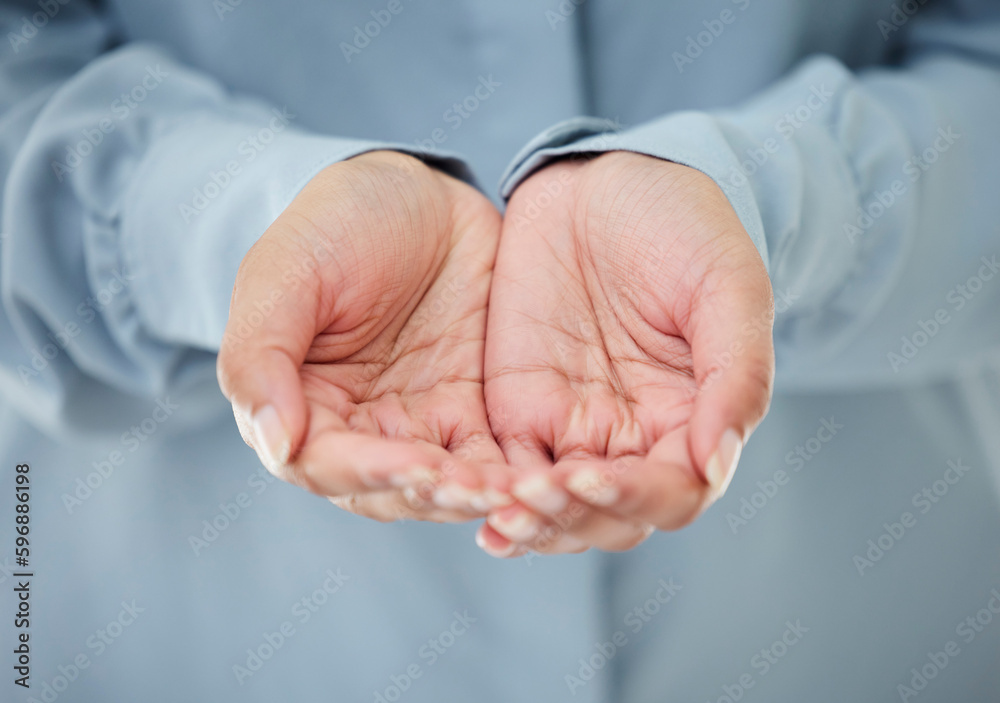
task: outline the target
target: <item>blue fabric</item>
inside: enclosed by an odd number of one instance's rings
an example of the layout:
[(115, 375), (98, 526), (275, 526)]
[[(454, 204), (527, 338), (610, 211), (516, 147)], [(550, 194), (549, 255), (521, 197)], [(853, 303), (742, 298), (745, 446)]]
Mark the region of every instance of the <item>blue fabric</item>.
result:
[[(999, 701), (1000, 590), (1000, 323), (1000, 228), (1000, 4), (986, 0), (621, 2), (318, 2), (0, 0), (0, 459), (0, 493), (12, 495), (15, 463), (30, 463), (36, 545), (32, 690), (12, 689), (12, 701), (43, 700), (44, 683), (66, 701), (271, 701), (442, 700), (705, 701)], [(690, 529), (655, 536), (635, 552), (495, 562), (475, 549), (470, 526), (369, 524), (267, 476), (241, 441), (213, 377), (236, 267), (247, 250), (314, 173), (332, 163), (378, 147), (419, 154), (472, 183), (499, 184), (498, 205), (530, 171), (563, 154), (625, 149), (698, 167), (722, 186), (768, 267), (777, 298), (778, 393), (726, 497)], [(12, 512), (3, 507), (0, 570), (5, 612), (13, 612)], [(953, 640), (960, 651), (921, 688), (913, 676)], [(105, 643), (109, 623), (121, 615), (130, 624)], [(9, 676), (14, 659), (6, 638), (0, 662)]]

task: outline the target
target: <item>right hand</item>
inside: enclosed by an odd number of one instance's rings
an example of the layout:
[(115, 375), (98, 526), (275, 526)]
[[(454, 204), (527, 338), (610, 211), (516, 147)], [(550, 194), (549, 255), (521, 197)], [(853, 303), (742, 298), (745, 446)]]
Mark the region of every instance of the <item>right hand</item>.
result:
[(326, 497), (347, 510), (383, 521), (404, 517), (440, 521), (471, 519), (505, 503), (506, 475), (503, 456), (488, 425), (483, 396), (483, 353), (487, 300), (501, 217), (487, 199), (471, 187), (405, 154), (378, 150), (329, 166), (311, 181), (248, 252), (238, 271), (227, 325), (218, 359), (218, 383), (232, 404), (243, 437), (274, 475)]

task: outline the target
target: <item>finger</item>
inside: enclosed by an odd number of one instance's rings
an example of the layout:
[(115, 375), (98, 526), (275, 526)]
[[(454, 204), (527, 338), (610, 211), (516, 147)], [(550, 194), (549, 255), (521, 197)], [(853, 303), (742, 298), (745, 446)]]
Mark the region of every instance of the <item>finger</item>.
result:
[(592, 547), (606, 551), (627, 551), (637, 546), (652, 534), (653, 529), (649, 526), (631, 520), (610, 515), (599, 509), (574, 500), (561, 515), (547, 519), (537, 536), (529, 545), (532, 550), (544, 554), (577, 553)]
[[(311, 436), (299, 456), (293, 461), (278, 468), (276, 476), (319, 495), (334, 496), (404, 488), (420, 488), (430, 484), (424, 491), (433, 491), (443, 476), (446, 463), (455, 461), (443, 448), (424, 442), (387, 439), (344, 430), (331, 430)], [(450, 471), (464, 478), (472, 470), (460, 465)]]
[(513, 558), (524, 555), (528, 551), (526, 547), (513, 543), (494, 530), (488, 524), (483, 523), (477, 531), (476, 536), (476, 542), (479, 547), (488, 554), (496, 558)]
[(441, 509), (431, 505), (421, 497), (417, 504), (400, 490), (378, 492), (349, 494), (327, 498), (331, 503), (346, 511), (384, 523), (405, 520), (413, 520), (443, 523), (453, 523), (464, 522), (480, 517), (466, 512)]
[[(281, 247), (266, 234), (249, 252), (238, 273), (230, 307), (230, 316), (218, 355), (217, 374), (222, 392), (248, 421), (251, 429), (249, 443), (256, 449), (264, 464), (273, 470), (288, 460), (298, 448), (306, 428), (307, 410), (299, 374), (299, 370), (316, 330), (318, 296), (315, 282), (308, 278), (297, 281), (293, 289), (287, 288), (285, 274), (304, 265), (300, 256), (297, 260), (288, 249)], [(281, 228), (277, 222), (272, 228)]]
[(483, 517), (490, 510), (512, 504), (515, 500), (508, 492), (512, 480), (509, 467), (504, 464), (492, 463), (480, 463), (469, 465), (456, 459), (444, 463), (441, 478), (434, 487), (429, 499), (437, 507)]
[(511, 481), (511, 468), (506, 464), (503, 454), (489, 430), (482, 410), (477, 411), (470, 408), (468, 412), (482, 414), (482, 426), (487, 429), (464, 431), (452, 437), (448, 445), (448, 451), (452, 454), (453, 460), (444, 464), (442, 480), (436, 489), (432, 499), (438, 507), (482, 515), (492, 508), (508, 505), (514, 501), (508, 492)]
[(540, 554), (548, 555), (571, 554), (583, 553), (596, 546), (562, 531), (554, 531), (551, 538), (547, 537), (545, 532), (530, 545), (530, 551)]
[[(490, 508), (512, 502), (505, 492), (509, 483), (504, 466), (495, 464), (471, 465), (433, 442), (416, 439), (391, 439), (350, 429), (345, 420), (332, 409), (315, 404), (308, 436), (301, 452), (295, 460), (274, 470), (275, 476), (320, 495), (333, 496), (382, 491), (393, 488), (410, 490), (410, 497), (419, 497), (430, 505), (449, 510), (461, 509), (474, 514), (483, 514)], [(477, 498), (462, 505), (437, 495), (439, 489), (463, 492)], [(477, 457), (473, 451), (468, 456)]]
[(718, 263), (706, 273), (692, 298), (691, 311), (684, 333), (691, 345), (695, 376), (698, 386), (690, 427), (690, 452), (717, 498), (726, 490), (734, 472), (745, 440), (765, 415), (770, 401), (774, 374), (774, 354), (772, 338), (773, 298), (768, 277), (759, 255), (735, 215), (730, 213), (727, 236), (718, 237), (721, 249), (715, 259)]
[(606, 513), (645, 525), (652, 525), (659, 529), (674, 530), (689, 524), (711, 503), (712, 494), (708, 485), (691, 464), (685, 432), (673, 432), (655, 444), (646, 457), (625, 457), (605, 462), (561, 462), (557, 473), (567, 489), (575, 498)]
[[(552, 464), (552, 447), (555, 442), (553, 424), (546, 416), (543, 404), (531, 402), (525, 384), (529, 384), (536, 394), (544, 384), (546, 389), (552, 386), (552, 380), (519, 375), (515, 373), (507, 373), (496, 377), (486, 384), (486, 401), (491, 431), (497, 442), (507, 463), (517, 467), (546, 467)], [(488, 339), (488, 349), (499, 346), (497, 342)], [(512, 354), (505, 344), (502, 348)]]
[[(537, 534), (530, 542), (532, 550), (542, 553), (562, 553), (579, 551), (579, 547), (585, 545), (608, 551), (623, 551), (635, 547), (651, 534), (649, 527), (632, 519), (608, 514), (571, 496), (569, 492), (555, 481), (551, 472), (532, 473), (518, 480), (510, 491), (521, 503), (541, 515), (541, 524), (537, 526)], [(571, 473), (576, 468), (595, 465), (604, 466), (606, 462), (596, 462), (567, 460), (558, 464), (559, 470)], [(500, 532), (506, 534), (501, 524), (490, 523)], [(498, 518), (505, 514), (501, 511), (497, 511)]]
[(551, 518), (542, 516), (519, 502), (507, 507), (491, 511), (487, 517), (487, 524), (496, 532), (511, 542), (526, 546), (540, 553), (561, 553), (582, 551), (591, 546), (611, 551), (630, 549), (646, 537), (646, 528), (603, 514), (596, 510), (585, 510), (582, 505), (576, 503), (572, 512), (567, 512)]

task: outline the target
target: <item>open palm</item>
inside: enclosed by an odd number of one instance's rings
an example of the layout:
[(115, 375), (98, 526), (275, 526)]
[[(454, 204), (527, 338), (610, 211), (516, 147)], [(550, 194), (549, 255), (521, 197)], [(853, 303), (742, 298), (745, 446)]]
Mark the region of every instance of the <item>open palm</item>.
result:
[[(671, 530), (692, 521), (725, 487), (743, 440), (767, 409), (773, 364), (770, 342), (771, 298), (767, 276), (758, 254), (723, 195), (709, 178), (691, 168), (621, 151), (588, 161), (559, 162), (533, 175), (516, 190), (505, 217), (491, 294), (486, 353), (486, 400), (493, 430), (510, 464), (527, 468), (522, 503), (491, 514), (488, 542), (517, 536), (537, 549), (558, 551), (591, 545), (609, 549), (628, 549), (650, 533), (650, 525)], [(711, 461), (729, 429), (724, 460)], [(527, 515), (530, 506), (550, 516)], [(569, 489), (565, 500), (558, 500), (561, 488)]]
[[(489, 506), (482, 502), (483, 477), (504, 460), (488, 427), (482, 392), (482, 363), (487, 301), (500, 217), (490, 203), (472, 188), (401, 154), (378, 152), (335, 165), (312, 181), (244, 259), (234, 291), (230, 321), (219, 362), (220, 383), (235, 406), (244, 436), (274, 472), (355, 512), (386, 521), (409, 516), (435, 520), (469, 519), (475, 512), (467, 499), (478, 496), (480, 512)], [(263, 300), (271, 298), (275, 281), (285, 282), (282, 296), (262, 323), (241, 336)]]

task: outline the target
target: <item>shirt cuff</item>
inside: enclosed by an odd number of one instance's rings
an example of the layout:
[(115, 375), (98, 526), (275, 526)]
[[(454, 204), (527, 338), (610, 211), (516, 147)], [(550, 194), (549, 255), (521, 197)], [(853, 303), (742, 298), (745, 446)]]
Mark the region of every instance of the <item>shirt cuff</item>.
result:
[(743, 174), (739, 160), (724, 133), (724, 124), (715, 116), (700, 112), (677, 112), (624, 131), (619, 130), (615, 122), (599, 118), (577, 117), (560, 123), (546, 130), (531, 140), (518, 154), (506, 169), (499, 186), (500, 196), (506, 200), (524, 179), (549, 163), (573, 154), (628, 151), (674, 162), (699, 170), (713, 179), (727, 197), (766, 265), (770, 264), (760, 211), (750, 182)]
[(135, 282), (131, 297), (145, 329), (154, 330), (159, 341), (216, 351), (228, 319), (228, 308), (237, 270), (248, 250), (314, 176), (331, 164), (374, 150), (395, 150), (411, 154), (476, 187), (475, 180), (462, 160), (451, 154), (438, 151), (426, 153), (411, 145), (316, 135), (293, 129), (275, 108), (265, 143), (256, 138), (261, 128), (210, 120), (198, 125), (189, 125), (161, 138), (140, 164), (122, 214), (121, 246), (104, 250), (121, 255), (121, 261), (105, 261), (110, 271), (117, 265)]

